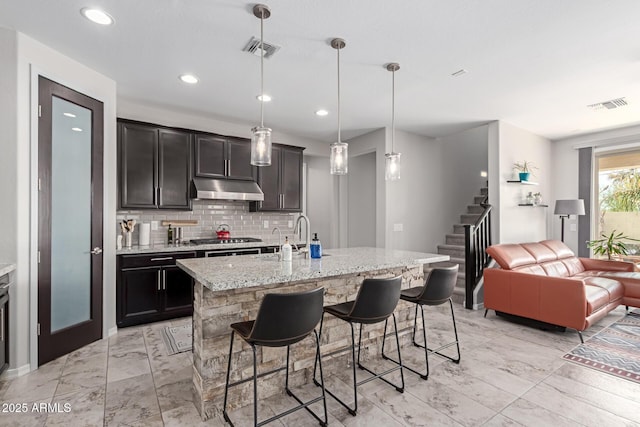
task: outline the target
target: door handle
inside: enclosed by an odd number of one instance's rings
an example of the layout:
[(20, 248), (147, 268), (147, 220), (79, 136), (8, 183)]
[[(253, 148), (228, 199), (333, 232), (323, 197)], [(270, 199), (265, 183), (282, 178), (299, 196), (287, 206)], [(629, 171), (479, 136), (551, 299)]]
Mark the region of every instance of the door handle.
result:
[(163, 275), (162, 284), (162, 289), (165, 290), (166, 290), (166, 270), (164, 270), (162, 271)]
[(95, 255), (100, 254), (104, 251), (99, 247), (96, 247), (92, 249), (90, 253)]
[(159, 269), (157, 272), (157, 290), (160, 291), (161, 289), (161, 273)]

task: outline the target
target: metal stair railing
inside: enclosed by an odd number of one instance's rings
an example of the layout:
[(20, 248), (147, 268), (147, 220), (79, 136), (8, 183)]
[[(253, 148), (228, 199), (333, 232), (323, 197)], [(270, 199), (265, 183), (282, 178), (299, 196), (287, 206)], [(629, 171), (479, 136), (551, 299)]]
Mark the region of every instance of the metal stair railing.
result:
[(473, 224), (464, 224), (465, 234), (465, 308), (469, 309), (473, 309), (474, 305), (474, 292), (482, 278), (484, 269), (490, 263), (490, 257), (485, 251), (491, 244), (491, 213), (492, 206), (486, 203), (488, 197), (486, 197), (483, 203), (480, 204), (484, 209), (477, 221)]

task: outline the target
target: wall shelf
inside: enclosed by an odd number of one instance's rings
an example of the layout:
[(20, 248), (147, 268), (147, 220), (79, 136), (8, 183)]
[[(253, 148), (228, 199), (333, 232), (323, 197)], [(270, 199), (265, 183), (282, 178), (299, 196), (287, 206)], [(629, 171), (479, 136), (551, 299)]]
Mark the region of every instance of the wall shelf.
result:
[(548, 205), (544, 204), (518, 204), (518, 206), (538, 207), (548, 207)]
[(523, 185), (540, 185), (536, 182), (529, 181), (515, 180), (507, 180), (507, 183), (517, 183)]

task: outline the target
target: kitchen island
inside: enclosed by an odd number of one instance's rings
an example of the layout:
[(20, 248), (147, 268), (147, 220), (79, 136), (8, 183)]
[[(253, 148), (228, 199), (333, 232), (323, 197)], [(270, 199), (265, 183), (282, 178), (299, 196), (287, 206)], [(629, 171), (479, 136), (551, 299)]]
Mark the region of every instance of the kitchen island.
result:
[[(254, 319), (264, 295), (273, 292), (299, 292), (321, 287), (325, 289), (324, 305), (329, 305), (347, 301), (355, 298), (360, 285), (365, 278), (403, 276), (403, 288), (422, 285), (423, 275), (422, 265), (449, 260), (449, 256), (434, 254), (373, 248), (346, 248), (329, 250), (321, 259), (306, 259), (295, 254), (292, 262), (282, 262), (273, 254), (219, 258), (200, 258), (179, 260), (176, 264), (195, 279), (193, 325), (193, 368), (194, 402), (202, 418), (206, 419), (221, 413), (227, 364), (231, 323)], [(292, 366), (290, 373), (290, 383), (295, 386), (311, 382), (315, 353), (315, 346), (311, 337), (291, 347)], [(347, 323), (328, 317), (325, 322), (321, 344), (322, 354), (327, 354), (350, 343), (350, 329)], [(234, 344), (232, 381), (251, 377), (251, 353), (248, 346), (239, 340)], [(259, 373), (285, 365), (286, 348), (258, 348)], [(383, 323), (365, 327), (362, 339), (364, 360), (380, 350)], [(411, 306), (401, 301), (396, 311), (402, 341), (406, 341), (412, 325)], [(229, 403), (231, 408), (249, 404), (242, 396), (251, 395), (252, 383), (247, 382), (230, 392)], [(281, 392), (281, 380), (258, 381), (259, 400)], [(325, 359), (325, 376), (346, 366), (346, 354)]]

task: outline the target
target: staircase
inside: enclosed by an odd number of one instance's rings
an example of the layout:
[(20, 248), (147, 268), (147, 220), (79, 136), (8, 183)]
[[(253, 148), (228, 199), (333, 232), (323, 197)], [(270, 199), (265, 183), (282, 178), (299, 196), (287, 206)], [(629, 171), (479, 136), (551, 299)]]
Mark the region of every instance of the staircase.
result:
[(473, 204), (467, 206), (467, 212), (460, 215), (460, 223), (453, 225), (453, 233), (446, 235), (445, 244), (438, 245), (437, 250), (438, 254), (449, 255), (451, 261), (430, 264), (428, 268), (424, 268), (427, 273), (430, 267), (447, 266), (451, 265), (452, 263), (459, 264), (458, 277), (452, 298), (453, 302), (464, 305), (465, 301), (465, 229), (464, 224), (475, 224), (480, 217), (484, 210), (480, 203), (486, 203), (488, 193), (488, 189), (485, 187), (480, 189), (480, 195), (474, 196)]

